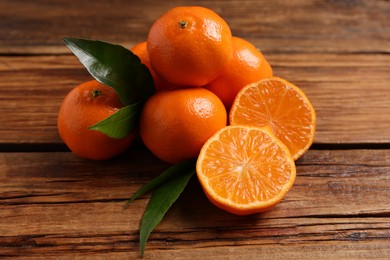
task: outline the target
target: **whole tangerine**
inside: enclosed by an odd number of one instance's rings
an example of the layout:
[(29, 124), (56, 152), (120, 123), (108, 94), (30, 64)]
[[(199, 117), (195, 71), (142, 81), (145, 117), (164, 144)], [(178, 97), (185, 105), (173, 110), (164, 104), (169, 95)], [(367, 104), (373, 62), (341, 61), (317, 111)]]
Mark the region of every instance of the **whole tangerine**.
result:
[(115, 90), (94, 80), (80, 84), (74, 88), (67, 94), (62, 103), (59, 111), (57, 123), (59, 134), (63, 141), (75, 155), (88, 159), (101, 160), (108, 159), (118, 155), (127, 149), (135, 137), (135, 133), (130, 134), (128, 137), (121, 139), (114, 139), (98, 131), (87, 129), (91, 126), (113, 114), (123, 106)]
[(228, 63), (232, 57), (232, 51), (231, 32), (227, 23), (215, 12), (207, 8), (196, 6), (184, 6), (171, 9), (156, 20), (150, 29), (147, 40), (147, 47), (152, 67), (157, 74), (169, 82), (176, 85), (193, 86), (202, 86), (215, 79), (222, 70)]
[(264, 78), (268, 78), (273, 76), (272, 68), (269, 63), (263, 55), (260, 50), (259, 50), (247, 40), (237, 37), (232, 37), (233, 49), (233, 57), (230, 62), (216, 79), (214, 80), (205, 87), (217, 95), (225, 105), (228, 111), (230, 109), (238, 92), (248, 84), (258, 81)]
[(156, 91), (173, 89), (182, 88), (182, 86), (177, 86), (173, 84), (166, 81), (156, 74), (153, 69), (150, 63), (150, 59), (147, 50), (147, 45), (146, 40), (135, 45), (131, 48), (131, 50), (141, 61), (149, 70), (152, 76), (154, 82), (154, 86)]
[(176, 90), (158, 92), (149, 99), (144, 106), (140, 121), (140, 134), (143, 141), (146, 146), (155, 156), (168, 163), (177, 163), (187, 159), (196, 158), (202, 146), (213, 134), (226, 125), (227, 121), (227, 113), (223, 104), (217, 96), (208, 90), (201, 88), (189, 88)]

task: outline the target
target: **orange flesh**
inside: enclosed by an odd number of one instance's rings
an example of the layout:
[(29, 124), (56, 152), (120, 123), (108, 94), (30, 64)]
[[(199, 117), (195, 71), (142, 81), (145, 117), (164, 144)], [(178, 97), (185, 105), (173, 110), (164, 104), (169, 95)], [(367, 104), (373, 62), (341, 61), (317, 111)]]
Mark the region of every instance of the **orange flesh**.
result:
[(303, 93), (298, 88), (278, 79), (268, 79), (261, 81), (261, 87), (257, 87), (257, 83), (253, 84), (252, 87), (246, 89), (245, 95), (241, 95), (239, 100), (235, 104), (236, 107), (230, 118), (232, 124), (236, 125), (238, 124), (256, 126), (262, 127), (267, 126), (271, 128), (273, 132), (289, 149), (295, 160), (310, 146), (313, 141), (315, 124), (315, 116), (313, 108)]
[(257, 128), (245, 127), (234, 127), (230, 126), (217, 133), (218, 136), (210, 139), (202, 150), (197, 168), (198, 176), (208, 196), (221, 201), (228, 200), (222, 203), (229, 204), (230, 202), (238, 207), (242, 205), (250, 207), (259, 207), (253, 212), (260, 212), (276, 203), (285, 195), (292, 185), (295, 179), (295, 166), (287, 148), (276, 138), (265, 131)]

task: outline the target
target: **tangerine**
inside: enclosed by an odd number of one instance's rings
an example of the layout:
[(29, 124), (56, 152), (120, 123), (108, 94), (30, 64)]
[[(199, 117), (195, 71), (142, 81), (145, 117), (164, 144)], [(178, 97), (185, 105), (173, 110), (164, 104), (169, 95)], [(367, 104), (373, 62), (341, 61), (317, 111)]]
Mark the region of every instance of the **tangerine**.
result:
[(163, 90), (180, 88), (180, 86), (176, 86), (164, 80), (155, 73), (151, 66), (149, 56), (147, 50), (147, 45), (146, 41), (137, 44), (132, 47), (131, 50), (135, 55), (139, 57), (141, 61), (149, 70), (152, 76), (154, 83), (155, 90), (158, 91)]
[(226, 125), (227, 121), (227, 113), (223, 104), (217, 96), (208, 90), (201, 88), (188, 88), (176, 90), (158, 92), (147, 101), (142, 112), (140, 122), (140, 134), (143, 141), (146, 146), (155, 156), (168, 163), (177, 163), (187, 159), (196, 158), (202, 146), (207, 140), (211, 136), (217, 131)]
[(115, 139), (95, 130), (87, 129), (91, 126), (113, 114), (123, 106), (115, 90), (94, 80), (80, 84), (70, 91), (66, 96), (62, 102), (58, 116), (57, 124), (60, 137), (73, 153), (81, 157), (96, 160), (103, 160), (111, 158), (123, 152), (128, 148), (135, 136), (134, 133), (123, 139)]
[(265, 211), (278, 204), (291, 188), (295, 180), (296, 174), (296, 168), (294, 162), (288, 149), (279, 139), (275, 137), (269, 129), (245, 126), (227, 126), (219, 131), (208, 140), (204, 145), (199, 155), (196, 166), (197, 176), (206, 195), (213, 204), (226, 211), (238, 215), (246, 215)]
[(203, 7), (195, 6), (184, 6), (171, 9), (156, 20), (150, 29), (147, 40), (147, 47), (152, 67), (158, 75), (167, 81), (176, 85), (189, 86), (202, 86), (215, 79), (222, 70), (228, 63), (232, 57), (232, 51), (231, 32), (228, 25), (218, 14), (211, 10)]
[(294, 160), (298, 159), (301, 155), (307, 151), (313, 142), (316, 124), (316, 113), (311, 103), (302, 90), (291, 83), (281, 78), (273, 77), (274, 78), (264, 79), (248, 85), (238, 93), (230, 112), (230, 123), (233, 125), (266, 126), (270, 127), (273, 132), (289, 149)]
[(273, 75), (272, 69), (269, 63), (260, 51), (252, 44), (244, 39), (237, 37), (232, 37), (233, 51), (233, 57), (229, 63), (217, 78), (210, 83), (205, 87), (217, 95), (222, 101), (228, 110), (229, 110), (238, 92), (248, 84), (264, 78), (272, 77)]

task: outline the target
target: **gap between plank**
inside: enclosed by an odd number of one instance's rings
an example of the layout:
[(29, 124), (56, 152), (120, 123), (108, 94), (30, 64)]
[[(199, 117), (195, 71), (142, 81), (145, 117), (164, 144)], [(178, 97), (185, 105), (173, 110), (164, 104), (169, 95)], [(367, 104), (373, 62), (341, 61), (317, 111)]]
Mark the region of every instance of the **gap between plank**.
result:
[[(12, 143), (14, 144), (0, 144), (0, 153), (15, 153), (38, 152), (70, 152), (70, 150), (65, 144), (59, 143), (22, 143), (18, 144)], [(372, 150), (383, 150), (390, 149), (390, 143), (344, 143), (340, 144), (336, 143), (314, 143), (310, 148), (310, 150), (365, 150), (363, 149)], [(141, 144), (136, 143), (132, 146), (131, 150), (146, 150), (146, 148)]]
[[(390, 51), (385, 50), (359, 51), (326, 51), (328, 50), (320, 51), (307, 51), (303, 52), (300, 50), (285, 50), (281, 51), (277, 50), (264, 50), (263, 53), (266, 54), (327, 54), (331, 55), (332, 54), (355, 55), (390, 55)], [(0, 52), (0, 57), (18, 57), (41, 56), (70, 56), (73, 54), (70, 52), (52, 52), (54, 53), (49, 52), (45, 53), (46, 52), (35, 52), (37, 53), (31, 52), (32, 53), (24, 52), (14, 52), (4, 53)]]
[(357, 150), (366, 149), (370, 150), (374, 149), (381, 149), (385, 150), (386, 149), (390, 149), (390, 143), (314, 143), (310, 148), (310, 150)]

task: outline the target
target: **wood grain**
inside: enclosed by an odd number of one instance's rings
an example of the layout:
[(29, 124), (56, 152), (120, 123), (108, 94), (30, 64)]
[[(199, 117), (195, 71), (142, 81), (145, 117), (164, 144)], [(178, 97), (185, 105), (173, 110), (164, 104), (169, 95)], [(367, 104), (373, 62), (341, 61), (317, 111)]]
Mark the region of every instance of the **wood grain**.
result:
[[(390, 94), (389, 90), (390, 74), (390, 55), (354, 54), (308, 54), (272, 54), (266, 55), (274, 69), (275, 75), (285, 78), (303, 89), (311, 101), (317, 113), (317, 129), (315, 143), (390, 143), (390, 133), (389, 129), (390, 115)], [(82, 82), (92, 79), (79, 62), (76, 57), (67, 55), (59, 56), (0, 57), (0, 88), (2, 92), (0, 100), (0, 144), (8, 145), (13, 144), (62, 144), (57, 132), (56, 123), (57, 116), (62, 100), (69, 90)]]
[(0, 259), (137, 259), (139, 255), (139, 224), (150, 195), (135, 200), (129, 209), (123, 208), (126, 199), (139, 188), (168, 167), (139, 145), (113, 160), (98, 162), (81, 159), (70, 153), (60, 139), (56, 127), (58, 109), (66, 93), (76, 85), (92, 78), (62, 42), (63, 37), (80, 37), (103, 40), (129, 47), (146, 39), (149, 28), (157, 17), (175, 5), (201, 5), (214, 9), (228, 22), (234, 35), (247, 39), (263, 52), (273, 67), (275, 75), (282, 77), (302, 88), (312, 102), (317, 112), (317, 129), (314, 146), (297, 163), (298, 176), (295, 185), (280, 204), (270, 211), (261, 214), (243, 217), (234, 216), (216, 208), (208, 201), (194, 177), (182, 195), (151, 235), (147, 246), (146, 259), (390, 259), (390, 148), (390, 65), (390, 0), (328, 0), (162, 1), (149, 0), (139, 1), (92, 1), (1, 0), (0, 8)]
[[(314, 1), (304, 0), (290, 1), (280, 0), (270, 1), (263, 0), (259, 1), (202, 1), (200, 5), (211, 8), (217, 12), (228, 22), (234, 35), (243, 37), (252, 41), (266, 52), (298, 53), (317, 52), (348, 53), (390, 53), (390, 22), (388, 18), (390, 14), (390, 3), (385, 0), (360, 0), (348, 1), (324, 0)], [(199, 5), (199, 1), (166, 1), (158, 2), (149, 0), (139, 1), (95, 1), (93, 5), (88, 1), (79, 1), (75, 2), (62, 0), (54, 3), (50, 1), (18, 1), (2, 0), (0, 4), (0, 53), (7, 54), (68, 53), (62, 42), (62, 37), (81, 37), (104, 40), (130, 46), (146, 39), (148, 31), (154, 20), (166, 11), (174, 6), (181, 5)]]
[[(293, 188), (280, 204), (266, 213), (244, 217), (234, 216), (218, 209), (208, 202), (195, 177), (163, 221), (152, 234), (147, 249), (146, 259), (158, 257), (189, 257), (194, 256), (221, 257), (227, 254), (234, 258), (244, 255), (253, 258), (257, 253), (267, 258), (287, 257), (291, 258), (312, 257), (328, 258), (337, 257), (362, 257), (374, 250), (377, 257), (389, 256), (390, 252), (388, 241), (390, 234), (390, 205), (388, 201), (390, 174), (390, 150), (310, 151), (297, 162), (297, 179)], [(145, 151), (132, 151), (109, 162), (97, 163), (80, 159), (69, 153), (0, 153), (0, 256), (39, 256), (44, 253), (50, 256), (94, 256), (110, 252), (128, 252), (131, 259), (138, 256), (138, 230), (140, 218), (148, 200), (147, 195), (135, 201), (128, 210), (123, 208), (125, 200), (138, 188), (167, 167)]]

